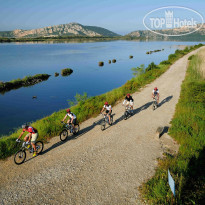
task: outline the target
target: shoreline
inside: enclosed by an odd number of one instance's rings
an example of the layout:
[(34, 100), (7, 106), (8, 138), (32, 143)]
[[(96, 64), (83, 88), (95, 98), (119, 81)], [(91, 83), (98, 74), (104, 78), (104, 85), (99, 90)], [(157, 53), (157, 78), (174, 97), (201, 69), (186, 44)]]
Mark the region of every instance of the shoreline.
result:
[(46, 37), (26, 38), (12, 38), (0, 37), (0, 44), (9, 43), (77, 43), (96, 42), (115, 41), (123, 40), (124, 41), (133, 41), (150, 42), (154, 42), (154, 41), (158, 42), (162, 41), (173, 42), (204, 42), (205, 40), (205, 39), (199, 39), (201, 40), (195, 39), (184, 39), (182, 38), (178, 40), (179, 39), (147, 39), (144, 37), (129, 37), (125, 36), (115, 37), (71, 37), (67, 36), (69, 37)]

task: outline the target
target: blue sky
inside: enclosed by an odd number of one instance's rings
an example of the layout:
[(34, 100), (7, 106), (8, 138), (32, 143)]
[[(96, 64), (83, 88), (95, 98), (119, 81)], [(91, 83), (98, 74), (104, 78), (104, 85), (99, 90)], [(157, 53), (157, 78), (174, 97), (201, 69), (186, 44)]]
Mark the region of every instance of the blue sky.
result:
[(98, 26), (103, 27), (120, 34), (126, 34), (132, 31), (145, 28), (142, 21), (144, 16), (151, 10), (164, 6), (181, 6), (190, 8), (195, 10), (202, 14), (205, 18), (205, 0), (174, 0), (170, 1), (166, 0), (116, 0), (48, 0), (0, 0), (0, 31), (7, 31), (17, 29), (31, 29), (73, 22), (77, 22), (85, 25)]

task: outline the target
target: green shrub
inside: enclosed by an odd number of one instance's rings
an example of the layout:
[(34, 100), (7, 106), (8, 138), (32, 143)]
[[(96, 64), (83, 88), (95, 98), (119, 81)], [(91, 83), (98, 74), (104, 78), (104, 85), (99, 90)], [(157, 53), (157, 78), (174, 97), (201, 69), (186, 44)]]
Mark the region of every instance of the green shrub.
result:
[(160, 68), (158, 66), (153, 63), (155, 62), (151, 62), (145, 70), (145, 72), (155, 69), (156, 69)]
[(190, 55), (192, 56), (189, 56), (188, 60), (193, 60), (191, 59), (195, 56), (194, 55)]
[(170, 61), (174, 60), (177, 56), (176, 54), (170, 54), (168, 57), (169, 62)]
[(165, 61), (160, 62), (160, 64), (168, 65), (172, 64), (167, 60), (163, 60)]
[(145, 71), (145, 67), (144, 64), (141, 64), (140, 67), (130, 69), (133, 71), (133, 75), (136, 76), (142, 75)]
[(178, 48), (175, 52), (175, 54), (180, 54), (184, 55), (185, 54), (184, 50), (179, 50)]

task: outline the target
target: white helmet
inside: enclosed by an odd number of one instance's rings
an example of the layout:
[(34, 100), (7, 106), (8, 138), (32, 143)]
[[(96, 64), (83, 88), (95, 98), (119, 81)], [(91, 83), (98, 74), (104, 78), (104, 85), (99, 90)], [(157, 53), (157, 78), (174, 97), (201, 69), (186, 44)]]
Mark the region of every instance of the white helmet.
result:
[(22, 125), (22, 129), (24, 129), (28, 126), (27, 123), (25, 123)]

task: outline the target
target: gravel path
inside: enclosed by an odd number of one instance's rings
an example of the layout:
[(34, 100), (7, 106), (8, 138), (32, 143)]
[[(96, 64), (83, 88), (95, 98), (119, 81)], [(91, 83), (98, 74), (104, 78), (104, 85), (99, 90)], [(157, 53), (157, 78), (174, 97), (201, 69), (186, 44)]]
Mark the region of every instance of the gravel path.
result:
[[(154, 174), (157, 163), (157, 158), (162, 157), (163, 151), (168, 150), (177, 151), (178, 145), (165, 133), (159, 140), (156, 136), (156, 131), (159, 126), (168, 126), (175, 110), (175, 106), (179, 98), (181, 82), (184, 78), (187, 65), (187, 58), (197, 51), (193, 51), (179, 60), (164, 74), (152, 83), (143, 88), (140, 92), (133, 94), (135, 102), (135, 115), (126, 120), (122, 120), (124, 109), (121, 102), (113, 108), (114, 118), (115, 123), (112, 127), (108, 127), (105, 131), (101, 131), (99, 123), (101, 116), (90, 119), (81, 124), (81, 132), (77, 138), (63, 143), (60, 142), (59, 137), (52, 138), (45, 148), (44, 153), (40, 156), (29, 160), (19, 166), (15, 165), (13, 161), (13, 156), (4, 161), (0, 161), (0, 204), (81, 204), (91, 205), (104, 204), (142, 204), (139, 199), (138, 187)], [(151, 94), (152, 90), (156, 85), (159, 89), (160, 93), (160, 107), (156, 110), (152, 112), (151, 105)]]

